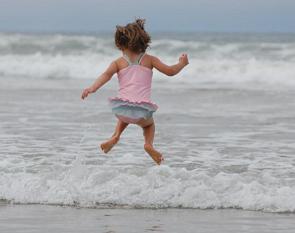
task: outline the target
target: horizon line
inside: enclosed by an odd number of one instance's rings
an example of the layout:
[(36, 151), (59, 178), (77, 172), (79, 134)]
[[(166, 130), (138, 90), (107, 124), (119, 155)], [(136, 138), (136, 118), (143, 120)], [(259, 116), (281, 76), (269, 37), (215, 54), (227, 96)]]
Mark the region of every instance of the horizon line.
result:
[[(295, 31), (257, 31), (253, 30), (253, 31), (249, 30), (245, 31), (231, 30), (148, 30), (148, 33), (153, 34), (195, 34), (193, 33), (199, 34), (197, 33), (204, 34), (295, 34)], [(79, 34), (77, 35), (84, 34), (107, 34), (113, 34), (114, 32), (115, 31), (107, 30), (39, 30), (41, 29), (33, 30), (12, 30), (0, 29), (0, 33), (8, 33), (15, 34), (19, 33), (24, 34)]]

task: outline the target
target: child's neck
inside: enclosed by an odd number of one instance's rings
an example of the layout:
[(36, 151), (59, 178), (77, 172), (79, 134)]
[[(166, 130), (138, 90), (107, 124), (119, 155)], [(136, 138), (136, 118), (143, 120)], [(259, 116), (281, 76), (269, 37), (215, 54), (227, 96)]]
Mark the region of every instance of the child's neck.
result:
[(127, 49), (123, 50), (122, 49), (122, 53), (127, 55), (130, 59), (136, 58), (139, 54), (137, 54)]

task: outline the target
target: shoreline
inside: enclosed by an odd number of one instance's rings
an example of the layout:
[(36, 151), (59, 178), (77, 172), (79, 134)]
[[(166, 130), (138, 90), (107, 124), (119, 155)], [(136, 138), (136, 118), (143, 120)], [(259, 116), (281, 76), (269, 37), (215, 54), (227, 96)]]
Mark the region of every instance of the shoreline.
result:
[(238, 211), (255, 212), (269, 214), (279, 214), (295, 215), (295, 212), (289, 211), (282, 211), (274, 212), (276, 211), (255, 210), (239, 208), (230, 207), (220, 208), (203, 208), (181, 207), (150, 207), (136, 206), (113, 204), (111, 203), (97, 204), (94, 206), (82, 206), (78, 204), (72, 204), (38, 203), (19, 203), (11, 201), (4, 200), (0, 200), (0, 208), (4, 206), (43, 206), (68, 208), (81, 209), (108, 210), (156, 210), (154, 211), (161, 210), (185, 210), (183, 211), (187, 210), (206, 211)]

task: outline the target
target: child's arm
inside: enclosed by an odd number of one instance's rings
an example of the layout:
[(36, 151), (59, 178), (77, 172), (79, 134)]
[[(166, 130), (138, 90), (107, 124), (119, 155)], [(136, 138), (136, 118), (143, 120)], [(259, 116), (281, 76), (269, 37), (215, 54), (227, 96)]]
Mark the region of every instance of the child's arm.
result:
[(187, 54), (183, 54), (179, 57), (179, 61), (177, 64), (169, 66), (160, 61), (161, 60), (156, 57), (152, 56), (152, 63), (153, 67), (154, 67), (161, 72), (169, 76), (173, 76), (180, 72), (185, 66), (189, 64)]
[(115, 61), (113, 62), (112, 62), (106, 70), (106, 71), (102, 73), (90, 87), (85, 89), (84, 90), (81, 97), (83, 99), (87, 97), (88, 95), (88, 94), (96, 92), (98, 89), (111, 79), (111, 78), (117, 71), (117, 65)]

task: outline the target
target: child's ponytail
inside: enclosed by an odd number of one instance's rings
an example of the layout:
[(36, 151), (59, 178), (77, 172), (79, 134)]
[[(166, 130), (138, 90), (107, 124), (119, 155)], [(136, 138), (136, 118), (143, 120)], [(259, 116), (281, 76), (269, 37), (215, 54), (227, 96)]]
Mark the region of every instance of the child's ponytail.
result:
[(135, 19), (137, 20), (135, 21), (142, 30), (144, 30), (145, 19), (143, 19), (137, 18), (139, 19)]

